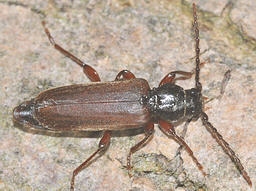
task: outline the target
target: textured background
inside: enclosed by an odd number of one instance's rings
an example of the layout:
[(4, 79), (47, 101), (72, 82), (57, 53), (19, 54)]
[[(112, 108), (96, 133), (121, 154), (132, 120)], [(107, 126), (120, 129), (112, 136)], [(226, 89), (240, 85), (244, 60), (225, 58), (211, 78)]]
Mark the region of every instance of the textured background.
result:
[[(191, 9), (192, 1), (166, 0), (139, 0), (110, 0), (106, 1), (94, 0), (88, 1), (84, 0), (12, 1), (0, 0), (0, 148), (0, 190), (68, 190), (72, 171), (97, 149), (99, 139), (90, 137), (81, 138), (67, 137), (56, 137), (26, 133), (15, 127), (12, 122), (12, 109), (21, 102), (35, 96), (40, 92), (51, 87), (89, 82), (79, 67), (63, 56), (50, 45), (40, 23), (44, 20), (58, 43), (94, 67), (100, 75), (103, 81), (112, 81), (120, 70), (129, 69), (138, 77), (147, 79), (151, 87), (157, 86), (160, 81), (169, 71), (178, 70), (191, 71), (194, 67), (194, 46)], [(208, 63), (201, 69), (201, 81), (203, 85), (203, 94), (210, 98), (217, 96), (225, 71), (232, 69), (231, 78), (221, 100), (215, 99), (207, 105), (207, 111), (210, 120), (238, 155), (252, 179), (254, 191), (256, 182), (256, 86), (256, 3), (248, 0), (220, 1), (211, 0), (207, 1), (195, 1), (199, 7), (199, 16), (202, 60)], [(209, 175), (207, 178), (203, 177), (187, 153), (182, 151), (181, 158), (175, 156), (178, 145), (164, 135), (156, 128), (154, 139), (144, 148), (133, 156), (134, 176), (131, 180), (122, 166), (126, 164), (126, 158), (129, 148), (142, 139), (143, 135), (131, 137), (114, 137), (107, 153), (80, 173), (76, 179), (76, 190), (110, 191), (129, 190), (137, 191), (145, 190), (249, 190), (248, 186), (231, 161), (198, 120), (190, 124), (185, 139)], [(177, 83), (188, 89), (194, 85), (193, 79)], [(183, 126), (177, 126), (177, 132), (181, 131)]]

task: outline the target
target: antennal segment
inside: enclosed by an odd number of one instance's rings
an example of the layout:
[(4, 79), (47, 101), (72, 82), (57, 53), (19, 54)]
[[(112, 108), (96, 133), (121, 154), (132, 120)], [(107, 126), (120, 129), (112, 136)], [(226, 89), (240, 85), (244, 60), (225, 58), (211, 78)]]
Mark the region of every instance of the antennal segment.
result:
[(200, 42), (199, 37), (199, 32), (197, 19), (196, 6), (194, 2), (193, 4), (193, 16), (194, 20), (193, 25), (195, 33), (195, 40), (196, 44), (195, 44), (196, 60), (196, 69), (195, 73), (196, 71), (195, 78), (195, 85), (197, 89), (201, 91), (202, 87), (201, 83), (199, 81), (200, 65), (199, 67), (200, 63), (200, 61), (199, 54), (200, 56), (199, 40)]

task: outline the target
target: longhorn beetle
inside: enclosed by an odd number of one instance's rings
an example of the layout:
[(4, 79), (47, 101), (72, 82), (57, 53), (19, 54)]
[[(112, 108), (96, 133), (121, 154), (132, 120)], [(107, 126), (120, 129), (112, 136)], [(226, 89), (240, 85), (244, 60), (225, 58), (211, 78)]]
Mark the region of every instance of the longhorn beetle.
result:
[[(206, 175), (201, 164), (200, 164), (190, 148), (182, 138), (176, 134), (173, 124), (177, 122), (196, 120), (200, 118), (203, 124), (222, 148), (226, 152), (249, 185), (252, 186), (250, 178), (235, 153), (228, 144), (208, 120), (208, 116), (203, 110), (204, 102), (202, 96), (202, 86), (199, 80), (200, 66), (199, 31), (195, 4), (193, 4), (193, 16), (194, 20), (193, 24), (195, 35), (195, 47), (196, 57), (195, 62), (196, 66), (195, 71), (195, 87), (190, 89), (185, 90), (174, 83), (178, 80), (183, 80), (191, 78), (193, 72), (175, 71), (168, 73), (161, 81), (157, 88), (150, 89), (148, 83), (145, 79), (138, 78), (131, 72), (127, 70), (120, 71), (113, 82), (101, 82), (100, 78), (95, 69), (80, 60), (57, 44), (46, 27), (44, 20), (42, 24), (51, 44), (60, 52), (82, 67), (85, 74), (93, 83), (85, 85), (71, 85), (47, 90), (41, 93), (36, 97), (14, 108), (13, 115), (14, 121), (28, 128), (43, 131), (103, 131), (103, 136), (99, 143), (98, 149), (84, 162), (73, 171), (70, 190), (74, 190), (75, 180), (76, 175), (94, 159), (96, 155), (107, 150), (110, 144), (111, 132), (118, 130), (134, 129), (140, 127), (144, 128), (145, 136), (141, 141), (131, 148), (127, 158), (127, 168), (130, 176), (132, 154), (148, 143), (154, 132), (154, 123), (159, 124), (159, 128), (170, 138), (174, 139), (177, 143), (183, 146), (204, 176)], [(180, 74), (180, 78), (175, 76)]]

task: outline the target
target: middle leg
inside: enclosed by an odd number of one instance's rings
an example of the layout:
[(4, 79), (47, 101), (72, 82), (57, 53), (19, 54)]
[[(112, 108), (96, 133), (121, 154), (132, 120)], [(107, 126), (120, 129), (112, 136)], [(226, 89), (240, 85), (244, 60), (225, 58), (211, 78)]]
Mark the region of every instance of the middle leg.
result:
[(126, 165), (128, 172), (129, 176), (131, 177), (130, 171), (132, 167), (131, 166), (131, 158), (132, 154), (133, 154), (147, 144), (151, 139), (153, 135), (154, 131), (154, 123), (150, 122), (146, 127), (144, 131), (145, 131), (145, 135), (144, 139), (141, 140), (141, 141), (131, 148), (129, 153), (127, 157), (127, 167)]
[(115, 79), (115, 81), (127, 80), (134, 79), (136, 78), (134, 74), (131, 72), (127, 70), (123, 70), (119, 72)]

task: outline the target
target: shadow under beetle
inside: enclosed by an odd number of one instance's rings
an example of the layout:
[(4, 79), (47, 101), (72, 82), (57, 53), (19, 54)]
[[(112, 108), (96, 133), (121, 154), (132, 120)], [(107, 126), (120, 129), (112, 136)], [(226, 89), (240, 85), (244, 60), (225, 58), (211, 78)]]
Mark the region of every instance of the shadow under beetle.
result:
[[(208, 116), (203, 110), (204, 103), (201, 92), (202, 88), (199, 78), (200, 66), (199, 32), (197, 20), (196, 7), (193, 3), (193, 9), (195, 40), (196, 63), (195, 74), (195, 87), (187, 90), (175, 84), (176, 80), (183, 80), (191, 78), (193, 72), (174, 71), (167, 74), (162, 80), (157, 88), (150, 89), (147, 81), (143, 79), (137, 78), (129, 70), (123, 70), (118, 74), (113, 82), (101, 82), (99, 75), (94, 69), (55, 43), (55, 42), (49, 31), (45, 26), (45, 22), (42, 23), (50, 42), (56, 49), (82, 67), (85, 74), (93, 83), (85, 85), (71, 85), (47, 90), (41, 93), (35, 98), (25, 102), (13, 109), (13, 117), (14, 121), (28, 128), (43, 131), (103, 131), (103, 136), (100, 141), (98, 149), (84, 162), (73, 171), (70, 190), (74, 190), (75, 180), (76, 175), (98, 154), (106, 151), (110, 143), (111, 131), (119, 130), (134, 129), (140, 127), (144, 127), (145, 137), (141, 141), (131, 148), (127, 158), (127, 168), (130, 176), (132, 154), (148, 143), (154, 132), (154, 123), (159, 124), (159, 128), (169, 137), (173, 139), (179, 144), (183, 146), (204, 176), (208, 175), (204, 171), (202, 166), (198, 161), (190, 148), (182, 138), (176, 134), (173, 123), (201, 119), (203, 124), (222, 148), (229, 156), (249, 185), (252, 186), (250, 178), (235, 153), (208, 120)], [(180, 74), (180, 78), (175, 76)]]

